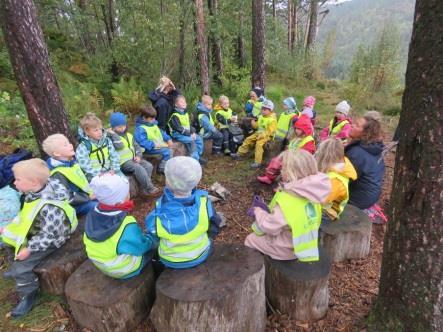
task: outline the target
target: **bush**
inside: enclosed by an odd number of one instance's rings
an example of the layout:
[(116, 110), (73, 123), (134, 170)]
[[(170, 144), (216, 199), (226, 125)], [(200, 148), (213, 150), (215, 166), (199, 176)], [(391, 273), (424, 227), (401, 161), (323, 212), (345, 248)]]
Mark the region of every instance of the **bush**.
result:
[(122, 77), (118, 83), (113, 83), (111, 91), (113, 102), (114, 107), (119, 108), (123, 111), (131, 115), (137, 114), (139, 108), (146, 103), (146, 98), (144, 93), (142, 89), (139, 85), (135, 78), (132, 77), (128, 80)]

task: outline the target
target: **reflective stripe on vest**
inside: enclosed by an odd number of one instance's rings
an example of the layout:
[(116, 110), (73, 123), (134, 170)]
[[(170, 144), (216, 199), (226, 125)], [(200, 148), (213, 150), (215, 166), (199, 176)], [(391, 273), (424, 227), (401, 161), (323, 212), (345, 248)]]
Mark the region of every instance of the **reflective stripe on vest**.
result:
[(297, 114), (293, 113), (281, 113), (279, 119), (278, 119), (276, 136), (277, 138), (284, 139), (287, 135), (289, 130), (290, 124), (291, 119)]
[(277, 203), (278, 204), (284, 216), (286, 221), (291, 228), (294, 252), (297, 258), (301, 261), (319, 261), (318, 244), (318, 232), (321, 221), (321, 204), (317, 203), (313, 203), (306, 199), (281, 191), (276, 193), (269, 206), (271, 211)]
[(306, 144), (309, 142), (314, 141), (314, 139), (311, 135), (307, 136), (302, 139), (294, 139), (289, 143), (288, 148), (290, 150), (297, 150), (301, 148)]
[(326, 173), (331, 180), (333, 179), (337, 179), (343, 184), (346, 189), (346, 197), (344, 200), (340, 201), (334, 201), (329, 204), (325, 205), (324, 206), (324, 207), (326, 211), (331, 217), (338, 220), (341, 214), (344, 210), (346, 206), (349, 199), (349, 190), (348, 186), (349, 182), (349, 178), (346, 177), (334, 171), (331, 171)]
[(95, 170), (101, 171), (102, 169), (109, 170), (110, 168), (110, 164), (109, 149), (107, 143), (103, 146), (98, 147), (98, 146), (91, 142), (91, 149), (89, 153), (89, 156), (91, 167)]
[(159, 145), (161, 145), (165, 144), (164, 139), (163, 141), (163, 136), (160, 129), (157, 125), (150, 126), (144, 125), (140, 126), (145, 130), (147, 137), (147, 139)]
[(122, 149), (118, 150), (117, 151), (120, 161), (120, 165), (121, 165), (127, 161), (132, 160), (134, 159), (135, 155), (135, 149), (133, 145), (133, 135), (129, 133), (126, 133), (120, 137), (124, 147)]
[(182, 114), (178, 112), (173, 112), (168, 123), (168, 124), (172, 132), (173, 130), (169, 123), (173, 117), (177, 117), (182, 127), (188, 130), (190, 130), (190, 121), (189, 114), (187, 113)]
[[(207, 249), (210, 243), (207, 233), (209, 226), (209, 218), (207, 208), (207, 197), (201, 195), (200, 199), (199, 214), (199, 219), (194, 229), (185, 234), (171, 234), (163, 227), (162, 222), (158, 216), (156, 219), (157, 234), (160, 239), (159, 250), (159, 256), (163, 259), (172, 262), (185, 262), (194, 260), (201, 256)], [(157, 207), (160, 205), (160, 199), (157, 203)]]
[(339, 123), (334, 127), (333, 128), (334, 120), (335, 119), (332, 119), (329, 124), (328, 136), (334, 136), (340, 133), (343, 127), (347, 124), (349, 124), (349, 122), (348, 120), (344, 120)]
[(198, 119), (200, 127), (201, 127), (200, 132), (201, 136), (202, 135), (204, 134), (204, 130), (203, 126), (202, 121), (203, 116), (207, 116), (211, 125), (214, 126), (214, 122), (210, 114), (199, 113), (198, 115)]
[(229, 120), (232, 118), (233, 111), (231, 110), (233, 109), (228, 108), (227, 110), (223, 109), (222, 110), (218, 110), (216, 113), (215, 121), (219, 129), (229, 128), (228, 127), (230, 126), (226, 124), (226, 125), (221, 123), (217, 121), (217, 115), (221, 115), (224, 119)]
[(142, 262), (142, 256), (136, 256), (124, 254), (118, 255), (117, 250), (118, 244), (127, 225), (132, 224), (137, 224), (135, 218), (131, 216), (126, 216), (122, 222), (118, 230), (109, 238), (103, 241), (99, 242), (89, 239), (85, 231), (83, 239), (88, 257), (97, 268), (105, 274), (111, 277), (118, 278), (123, 278), (139, 269)]
[(22, 209), (18, 215), (10, 224), (6, 226), (2, 235), (2, 240), (6, 243), (14, 247), (15, 247), (15, 255), (17, 255), (21, 248), (27, 244), (27, 237), (34, 221), (41, 209), (48, 204), (56, 206), (62, 209), (65, 213), (70, 223), (71, 233), (74, 232), (77, 227), (78, 223), (75, 210), (67, 201), (59, 201), (39, 199), (31, 202), (25, 202)]
[(81, 190), (89, 195), (92, 194), (92, 190), (90, 187), (87, 179), (78, 163), (75, 163), (72, 167), (62, 166), (58, 166), (50, 171), (51, 175), (58, 173), (60, 173), (68, 179), (72, 183)]

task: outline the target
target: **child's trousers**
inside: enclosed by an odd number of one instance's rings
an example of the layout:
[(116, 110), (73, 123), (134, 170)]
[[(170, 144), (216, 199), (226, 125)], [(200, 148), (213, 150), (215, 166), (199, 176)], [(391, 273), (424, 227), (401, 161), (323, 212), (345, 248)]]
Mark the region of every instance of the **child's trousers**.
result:
[(267, 141), (269, 140), (268, 137), (261, 135), (256, 132), (251, 135), (247, 137), (241, 146), (239, 147), (238, 152), (239, 154), (244, 155), (252, 148), (255, 146), (255, 162), (259, 164), (261, 164), (263, 159), (264, 147)]
[(121, 165), (121, 169), (125, 175), (134, 175), (135, 179), (145, 191), (150, 191), (155, 187), (152, 183), (151, 178), (153, 168), (152, 164), (142, 158), (139, 163), (132, 160), (127, 161)]
[(21, 298), (39, 289), (39, 283), (38, 276), (32, 270), (46, 257), (56, 250), (55, 246), (43, 251), (32, 252), (30, 256), (26, 259), (22, 261), (17, 260), (13, 262), (10, 268), (10, 275), (15, 279), (16, 283), (16, 289), (18, 293)]
[(204, 139), (210, 139), (213, 141), (212, 144), (212, 153), (217, 153), (221, 151), (223, 139), (223, 136), (221, 132), (217, 130), (218, 131), (213, 132), (206, 136), (205, 134)]
[(237, 148), (237, 144), (233, 141), (233, 138), (231, 134), (230, 133), (228, 128), (224, 128), (220, 129), (221, 134), (222, 132), (223, 138), (223, 144), (222, 142), (223, 151), (227, 152), (228, 149), (230, 152), (231, 153), (236, 153)]
[(172, 137), (179, 142), (180, 142), (185, 145), (190, 153), (191, 157), (197, 160), (199, 160), (201, 155), (203, 154), (204, 149), (204, 145), (202, 137), (196, 133), (196, 137), (195, 141), (190, 137), (192, 136), (186, 136), (176, 132), (172, 132)]
[(166, 147), (164, 148), (156, 149), (148, 151), (147, 150), (144, 152), (150, 155), (161, 155), (162, 157), (162, 161), (166, 161), (170, 159), (172, 155), (171, 150), (170, 148), (166, 148)]

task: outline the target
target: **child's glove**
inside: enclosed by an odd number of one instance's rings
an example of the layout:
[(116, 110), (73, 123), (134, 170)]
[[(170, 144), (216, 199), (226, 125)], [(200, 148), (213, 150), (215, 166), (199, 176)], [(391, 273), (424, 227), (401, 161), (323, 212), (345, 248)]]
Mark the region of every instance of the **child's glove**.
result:
[(266, 203), (264, 202), (260, 196), (255, 195), (253, 199), (252, 206), (248, 209), (247, 214), (249, 216), (252, 218), (256, 217), (255, 216), (254, 209), (256, 207), (258, 207), (266, 211), (266, 212), (270, 212), (268, 207)]

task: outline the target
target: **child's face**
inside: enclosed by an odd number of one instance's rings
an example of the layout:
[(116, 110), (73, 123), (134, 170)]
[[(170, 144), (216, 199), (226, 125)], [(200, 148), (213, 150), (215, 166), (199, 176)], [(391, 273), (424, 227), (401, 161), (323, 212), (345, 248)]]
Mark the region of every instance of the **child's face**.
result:
[(144, 119), (143, 117), (144, 121), (151, 123), (152, 123), (156, 120), (155, 119), (154, 117), (144, 117)]
[(125, 131), (127, 126), (125, 125), (120, 125), (113, 128), (113, 129), (116, 133), (120, 134), (124, 134)]
[(254, 101), (258, 99), (258, 98), (257, 94), (253, 91), (250, 91), (250, 99)]
[(185, 98), (180, 98), (176, 100), (175, 106), (181, 109), (186, 109), (187, 105)]
[(75, 152), (73, 146), (69, 141), (67, 138), (63, 138), (58, 141), (57, 148), (57, 150), (53, 153), (55, 158), (62, 160), (70, 160), (75, 154)]
[(213, 102), (211, 101), (206, 101), (202, 102), (204, 106), (208, 109), (212, 109), (213, 107)]
[(263, 116), (267, 116), (267, 115), (271, 114), (271, 110), (267, 108), (263, 108), (262, 107), (261, 112)]
[(300, 129), (299, 128), (295, 128), (295, 135), (298, 137), (303, 137), (305, 136), (304, 132)]
[(340, 120), (340, 121), (345, 119), (346, 117), (343, 113), (339, 112), (335, 112), (335, 115), (336, 119)]
[(98, 126), (94, 128), (90, 128), (86, 130), (85, 131), (86, 135), (92, 139), (97, 140), (97, 141), (101, 139), (103, 137), (102, 126)]
[(14, 173), (14, 175), (15, 179), (14, 184), (18, 191), (23, 192), (21, 193), (35, 192), (39, 191), (43, 186), (39, 181), (34, 180), (22, 175), (23, 174), (18, 174)]
[(350, 133), (350, 137), (354, 139), (357, 139), (361, 137), (363, 133), (365, 125), (366, 125), (366, 120), (363, 118), (359, 118), (352, 124)]
[(230, 105), (230, 104), (229, 100), (224, 100), (220, 102), (220, 106), (224, 109), (228, 109)]
[(283, 103), (282, 106), (285, 111), (289, 109), (287, 105)]

